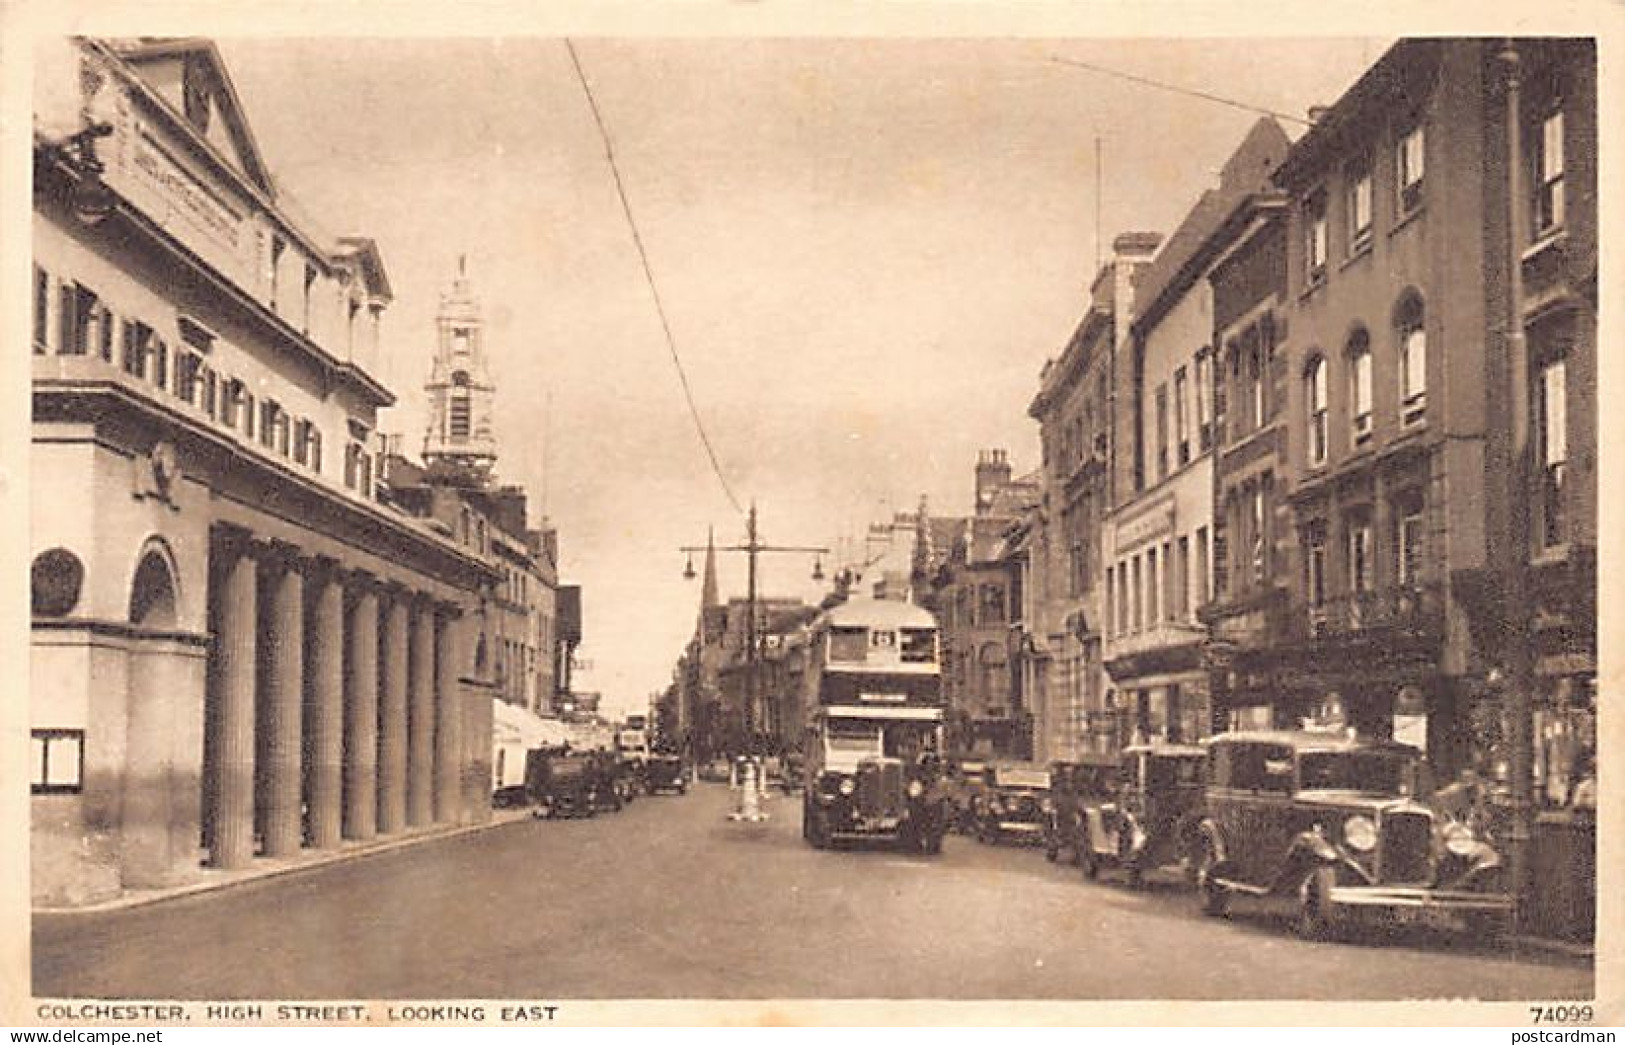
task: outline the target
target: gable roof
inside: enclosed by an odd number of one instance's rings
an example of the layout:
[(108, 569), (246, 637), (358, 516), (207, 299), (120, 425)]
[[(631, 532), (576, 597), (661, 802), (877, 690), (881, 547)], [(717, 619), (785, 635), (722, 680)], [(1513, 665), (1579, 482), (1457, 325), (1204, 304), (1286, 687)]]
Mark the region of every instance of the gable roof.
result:
[[(269, 197), (276, 198), (275, 186), (248, 124), (240, 99), (220, 53), (211, 39), (194, 38), (138, 38), (134, 40), (111, 39), (105, 42), (111, 51), (140, 74), (163, 62), (181, 62), (184, 76), (200, 76), (224, 124), (230, 148), (221, 158), (250, 180)], [(187, 123), (183, 99), (172, 96), (156, 81), (143, 74), (144, 79), (156, 96), (166, 102), (183, 123)], [(200, 131), (197, 136), (220, 153), (220, 148)]]
[(1193, 264), (1239, 205), (1251, 196), (1270, 187), (1272, 174), (1286, 157), (1292, 145), (1281, 127), (1272, 117), (1259, 118), (1223, 166), (1218, 188), (1205, 191), (1150, 265), (1138, 275), (1135, 295), (1140, 313), (1133, 325), (1138, 333), (1151, 328), (1170, 309), (1196, 277)]

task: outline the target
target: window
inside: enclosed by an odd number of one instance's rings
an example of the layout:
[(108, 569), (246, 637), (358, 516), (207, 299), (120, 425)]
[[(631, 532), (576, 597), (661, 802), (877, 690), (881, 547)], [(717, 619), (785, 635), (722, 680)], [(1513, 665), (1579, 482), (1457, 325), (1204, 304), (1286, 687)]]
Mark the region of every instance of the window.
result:
[(1399, 211), (1401, 215), (1408, 214), (1421, 206), (1425, 168), (1425, 138), (1422, 124), (1417, 122), (1400, 135), (1396, 151), (1396, 159)]
[(1166, 383), (1158, 386), (1155, 394), (1157, 473), (1159, 480), (1167, 477), (1169, 465), (1169, 433), (1168, 426), (1169, 416), (1168, 389)]
[(1179, 536), (1177, 543), (1176, 571), (1174, 586), (1174, 611), (1178, 619), (1188, 619), (1190, 610), (1190, 545), (1188, 536)]
[(1141, 629), (1143, 596), (1142, 582), (1141, 559), (1136, 554), (1131, 561), (1131, 574), (1130, 597), (1131, 606), (1130, 619), (1130, 627), (1135, 633)]
[(1396, 544), (1396, 575), (1399, 586), (1417, 586), (1421, 582), (1423, 564), (1425, 560), (1425, 536), (1421, 498), (1419, 494), (1413, 494), (1397, 501)]
[(1175, 371), (1174, 384), (1174, 393), (1175, 437), (1177, 445), (1177, 464), (1182, 467), (1190, 461), (1190, 413), (1188, 401), (1189, 392), (1186, 367), (1180, 367)]
[(1312, 607), (1322, 607), (1326, 600), (1327, 560), (1326, 556), (1327, 532), (1324, 520), (1317, 520), (1310, 523), (1305, 529), (1304, 541), (1306, 550), (1305, 559), (1306, 575), (1305, 579), (1308, 604)]
[(1354, 441), (1356, 445), (1366, 444), (1370, 440), (1373, 428), (1372, 417), (1372, 363), (1368, 335), (1360, 329), (1351, 337), (1348, 350), (1351, 393), (1351, 411)]
[(203, 363), (201, 357), (194, 353), (183, 349), (177, 349), (175, 392), (178, 397), (192, 406), (197, 403), (200, 386), (199, 376)]
[(270, 303), (273, 310), (277, 308), (278, 302), (279, 280), (282, 257), (286, 249), (286, 242), (279, 237), (274, 236), (272, 240), (271, 249), (269, 279), (269, 289)]
[(69, 284), (61, 287), (61, 333), (59, 353), (66, 355), (84, 355), (98, 349), (105, 359), (111, 359), (112, 317), (102, 305), (94, 292), (79, 284)]
[(1118, 630), (1116, 626), (1117, 595), (1116, 576), (1116, 569), (1107, 569), (1106, 574), (1107, 589), (1106, 594), (1106, 625), (1108, 637), (1115, 637)]
[(152, 331), (146, 324), (133, 320), (127, 320), (123, 323), (122, 334), (122, 367), (125, 372), (137, 377), (145, 377), (148, 357), (152, 343)]
[(307, 263), (305, 267), (304, 274), (302, 308), (302, 332), (308, 335), (311, 330), (313, 289), (317, 274), (315, 267)]
[(1250, 483), (1247, 496), (1248, 506), (1249, 564), (1248, 587), (1260, 586), (1267, 575), (1266, 515), (1266, 493), (1262, 482)]
[(261, 444), (268, 448), (273, 448), (275, 444), (275, 423), (280, 411), (279, 407), (274, 401), (264, 400), (260, 405), (260, 423), (259, 427)]
[(50, 278), (44, 270), (34, 266), (32, 337), (34, 354), (45, 354), (48, 349)]
[(1175, 590), (1176, 575), (1173, 558), (1173, 547), (1171, 542), (1165, 541), (1162, 546), (1161, 558), (1162, 570), (1162, 589), (1161, 594), (1162, 618), (1166, 621), (1173, 621), (1177, 619), (1176, 606), (1177, 600)]
[(1361, 158), (1350, 165), (1346, 172), (1347, 254), (1352, 257), (1369, 248), (1372, 234), (1372, 179), (1369, 159)]
[(152, 337), (150, 350), (153, 363), (150, 378), (160, 390), (168, 389), (169, 379), (169, 351), (167, 343), (162, 338)]
[(1308, 429), (1307, 444), (1310, 466), (1317, 466), (1326, 463), (1329, 447), (1327, 377), (1327, 366), (1324, 357), (1317, 355), (1310, 362), (1305, 379)]
[(1265, 419), (1265, 387), (1266, 375), (1262, 356), (1263, 351), (1255, 332), (1250, 332), (1247, 342), (1246, 359), (1247, 413), (1246, 422), (1248, 431), (1255, 431), (1262, 427)]
[(1210, 599), (1210, 583), (1209, 532), (1207, 527), (1199, 527), (1196, 532), (1196, 568), (1197, 600), (1198, 606), (1205, 605)]
[(311, 425), (308, 420), (301, 419), (294, 425), (293, 458), (296, 464), (305, 465), (308, 460), (309, 434)]
[(1346, 522), (1348, 542), (1348, 575), (1350, 592), (1356, 594), (1368, 592), (1374, 588), (1373, 537), (1369, 514), (1363, 510), (1349, 515)]
[(1542, 118), (1534, 143), (1535, 155), (1533, 187), (1534, 197), (1531, 216), (1534, 224), (1533, 233), (1537, 239), (1563, 226), (1565, 218), (1565, 198), (1564, 189), (1565, 167), (1564, 140), (1564, 120), (1562, 110), (1555, 106)]
[(471, 404), (468, 392), (459, 388), (451, 392), (449, 418), (449, 436), (453, 439), (467, 439), (470, 433), (471, 423)]
[(1324, 281), (1328, 254), (1326, 200), (1324, 190), (1317, 190), (1304, 199), (1303, 207), (1305, 264), (1305, 283), (1312, 286)]
[(1156, 626), (1160, 618), (1159, 606), (1158, 561), (1158, 550), (1153, 547), (1146, 551), (1146, 587), (1144, 593), (1144, 616), (1145, 626), (1149, 629)]
[(313, 423), (309, 426), (307, 441), (308, 445), (308, 459), (309, 467), (314, 471), (319, 473), (322, 468), (322, 435), (319, 429)]
[(1211, 449), (1213, 440), (1212, 423), (1212, 373), (1211, 352), (1204, 350), (1198, 353), (1196, 361), (1195, 390), (1200, 453)]
[(76, 794), (82, 791), (84, 764), (84, 731), (76, 729), (34, 729), (31, 734), (30, 782), (32, 794)]
[(1560, 544), (1564, 540), (1563, 507), (1567, 459), (1566, 402), (1566, 362), (1562, 357), (1548, 361), (1539, 370), (1535, 391), (1536, 397), (1538, 472), (1537, 510), (1539, 518), (1537, 532), (1540, 547), (1550, 547)]
[(1427, 389), (1427, 351), (1423, 304), (1419, 299), (1413, 296), (1406, 299), (1400, 309), (1397, 323), (1400, 348), (1401, 414), (1403, 424), (1419, 423), (1425, 417)]
[(202, 371), (202, 389), (201, 406), (206, 415), (213, 419), (219, 417), (219, 379), (213, 370), (204, 367)]
[(1006, 610), (1004, 589), (1001, 585), (985, 584), (981, 586), (981, 624), (1004, 624)]

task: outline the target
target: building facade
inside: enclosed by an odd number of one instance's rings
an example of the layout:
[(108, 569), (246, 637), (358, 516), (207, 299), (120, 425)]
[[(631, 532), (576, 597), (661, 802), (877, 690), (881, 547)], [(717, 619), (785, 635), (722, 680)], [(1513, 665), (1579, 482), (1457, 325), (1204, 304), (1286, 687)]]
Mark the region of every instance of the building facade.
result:
[(1259, 120), (1222, 168), (1217, 188), (1205, 192), (1136, 282), (1134, 315), (1116, 374), (1119, 463), (1127, 465), (1128, 484), (1119, 487), (1100, 531), (1105, 572), (1104, 663), (1114, 691), (1110, 703), (1119, 711), (1117, 744), (1138, 740), (1192, 741), (1208, 733), (1212, 719), (1203, 653), (1207, 635), (1197, 613), (1210, 594), (1215, 535), (1213, 450), (1216, 410), (1211, 411), (1216, 372), (1240, 367), (1251, 376), (1252, 396), (1233, 404), (1249, 423), (1236, 429), (1249, 437), (1264, 426), (1268, 410), (1263, 388), (1278, 364), (1268, 315), (1242, 345), (1215, 340), (1213, 292), (1207, 277), (1236, 229), (1235, 212), (1245, 209), (1286, 155), (1290, 142), (1272, 118)]
[(1100, 530), (1120, 485), (1117, 466), (1116, 388), (1119, 344), (1127, 342), (1133, 316), (1136, 275), (1150, 262), (1162, 239), (1159, 233), (1130, 232), (1114, 238), (1112, 259), (1100, 268), (1091, 287), (1089, 307), (1059, 358), (1046, 363), (1028, 414), (1039, 423), (1043, 462), (1039, 500), (1030, 533), (1026, 536), (1027, 602), (1023, 669), (1026, 687), (1044, 713), (1038, 729), (1042, 756), (1070, 759), (1116, 751), (1119, 713), (1109, 704), (1103, 651), (1106, 597)]
[(355, 840), (488, 816), (489, 684), (472, 656), (496, 571), (453, 541), (379, 502), (373, 466), (377, 411), (394, 400), (376, 379), (389, 286), (377, 248), (366, 239), (328, 239), (293, 220), (255, 145), (218, 52), (206, 41), (76, 40), (40, 56), (34, 158), (31, 745), (32, 897), (41, 905), (83, 904), (128, 890), (177, 884)]

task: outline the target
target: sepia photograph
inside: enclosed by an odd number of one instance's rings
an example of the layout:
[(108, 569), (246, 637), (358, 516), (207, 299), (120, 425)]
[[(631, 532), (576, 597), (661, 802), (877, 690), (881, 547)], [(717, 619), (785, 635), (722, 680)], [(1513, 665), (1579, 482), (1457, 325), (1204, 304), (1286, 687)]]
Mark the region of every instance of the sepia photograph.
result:
[(25, 961), (3, 1015), (18, 1026), (539, 1026), (576, 1022), (982, 1022), (1099, 1021), (1204, 1022), (1207, 1002), (1258, 1002), (1257, 1022), (1360, 1023), (1363, 1003), (1416, 1003), (1414, 1021), (1580, 1027), (1619, 1021), (1598, 914), (1601, 722), (1599, 675), (1599, 382), (1600, 128), (1610, 125), (1602, 16), (1462, 33), (1393, 21), (1223, 21), (1217, 4), (1195, 21), (1091, 22), (1080, 5), (1046, 23), (986, 4), (773, 29), (758, 8), (721, 5), (694, 23), (508, 16), (393, 24), (383, 5), (251, 20), (12, 17), (6, 32), (7, 342), (30, 333), (30, 399), (5, 458), (31, 601), (10, 722), (29, 737), (5, 824), (18, 875), (6, 923)]

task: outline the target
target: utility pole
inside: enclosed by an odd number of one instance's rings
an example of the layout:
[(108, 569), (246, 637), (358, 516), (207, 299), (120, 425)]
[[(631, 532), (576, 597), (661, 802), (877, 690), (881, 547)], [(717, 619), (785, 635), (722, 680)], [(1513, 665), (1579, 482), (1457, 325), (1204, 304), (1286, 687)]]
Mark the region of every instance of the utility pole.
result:
[(757, 583), (758, 556), (763, 553), (794, 553), (818, 555), (812, 576), (815, 581), (823, 578), (821, 557), (830, 553), (828, 548), (820, 546), (769, 545), (761, 541), (758, 530), (756, 504), (752, 502), (747, 517), (746, 543), (729, 546), (683, 546), (679, 550), (690, 556), (683, 576), (693, 578), (692, 554), (710, 550), (746, 553), (747, 557), (747, 603), (744, 725), (749, 746), (758, 747), (757, 729), (761, 707), (759, 687), (760, 636)]

